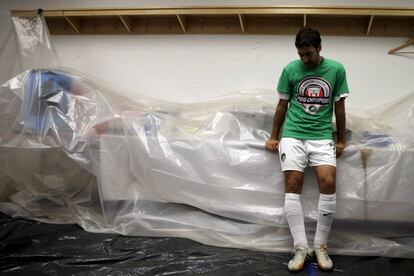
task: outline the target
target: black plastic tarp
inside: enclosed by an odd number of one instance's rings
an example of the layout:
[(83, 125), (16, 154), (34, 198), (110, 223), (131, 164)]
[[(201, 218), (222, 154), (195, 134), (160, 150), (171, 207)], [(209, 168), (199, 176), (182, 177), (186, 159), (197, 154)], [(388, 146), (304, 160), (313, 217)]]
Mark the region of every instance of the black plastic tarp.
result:
[[(287, 263), (291, 254), (236, 249), (206, 246), (188, 239), (178, 238), (160, 238), (123, 236), (115, 234), (100, 234), (87, 232), (77, 225), (73, 224), (49, 224), (17, 218), (13, 218), (0, 213), (0, 275), (7, 275), (293, 275), (287, 271)], [(330, 275), (411, 275), (414, 271), (414, 260), (399, 258), (343, 256), (331, 256), (336, 266)], [(309, 264), (306, 269), (295, 275), (323, 275), (327, 273), (319, 271), (313, 264)]]

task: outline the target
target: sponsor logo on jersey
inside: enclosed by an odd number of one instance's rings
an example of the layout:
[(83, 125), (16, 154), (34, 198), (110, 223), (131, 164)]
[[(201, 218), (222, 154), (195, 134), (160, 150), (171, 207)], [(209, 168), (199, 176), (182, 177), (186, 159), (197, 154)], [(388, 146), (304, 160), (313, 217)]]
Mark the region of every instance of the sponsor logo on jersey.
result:
[(298, 103), (302, 105), (306, 113), (313, 115), (317, 114), (321, 109), (330, 104), (331, 98), (331, 88), (329, 83), (325, 79), (318, 77), (309, 77), (301, 81), (298, 86), (298, 92), (296, 98)]

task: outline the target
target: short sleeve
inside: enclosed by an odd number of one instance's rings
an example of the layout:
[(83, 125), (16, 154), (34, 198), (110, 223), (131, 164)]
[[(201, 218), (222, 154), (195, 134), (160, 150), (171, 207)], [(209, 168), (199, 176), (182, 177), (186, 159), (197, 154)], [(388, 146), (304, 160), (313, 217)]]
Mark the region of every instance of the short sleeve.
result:
[(348, 96), (349, 92), (346, 76), (346, 72), (343, 66), (340, 66), (337, 72), (335, 87), (333, 93), (334, 101), (338, 101), (340, 99)]
[(279, 94), (279, 97), (283, 99), (289, 99), (292, 94), (292, 88), (291, 84), (289, 80), (289, 76), (287, 70), (286, 72), (286, 68), (284, 68), (278, 82), (277, 90)]

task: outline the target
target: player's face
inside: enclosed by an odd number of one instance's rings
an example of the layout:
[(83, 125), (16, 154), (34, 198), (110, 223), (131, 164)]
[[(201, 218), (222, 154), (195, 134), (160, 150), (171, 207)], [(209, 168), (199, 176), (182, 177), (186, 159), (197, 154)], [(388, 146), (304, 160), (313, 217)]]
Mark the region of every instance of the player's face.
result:
[(301, 60), (305, 66), (309, 68), (313, 68), (317, 65), (319, 64), (320, 58), (319, 51), (320, 53), (321, 47), (320, 45), (318, 48), (316, 48), (312, 46), (305, 46), (303, 47), (297, 48), (298, 54)]

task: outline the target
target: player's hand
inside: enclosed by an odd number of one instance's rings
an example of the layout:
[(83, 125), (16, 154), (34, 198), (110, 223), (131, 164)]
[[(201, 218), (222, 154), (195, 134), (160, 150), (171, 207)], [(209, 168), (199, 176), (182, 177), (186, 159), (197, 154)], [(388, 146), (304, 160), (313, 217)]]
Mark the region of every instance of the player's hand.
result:
[(267, 140), (265, 146), (268, 150), (275, 151), (277, 151), (278, 150), (279, 142), (278, 140), (274, 138), (271, 138)]
[(336, 156), (337, 158), (340, 157), (343, 152), (345, 148), (345, 143), (337, 142), (336, 145)]

